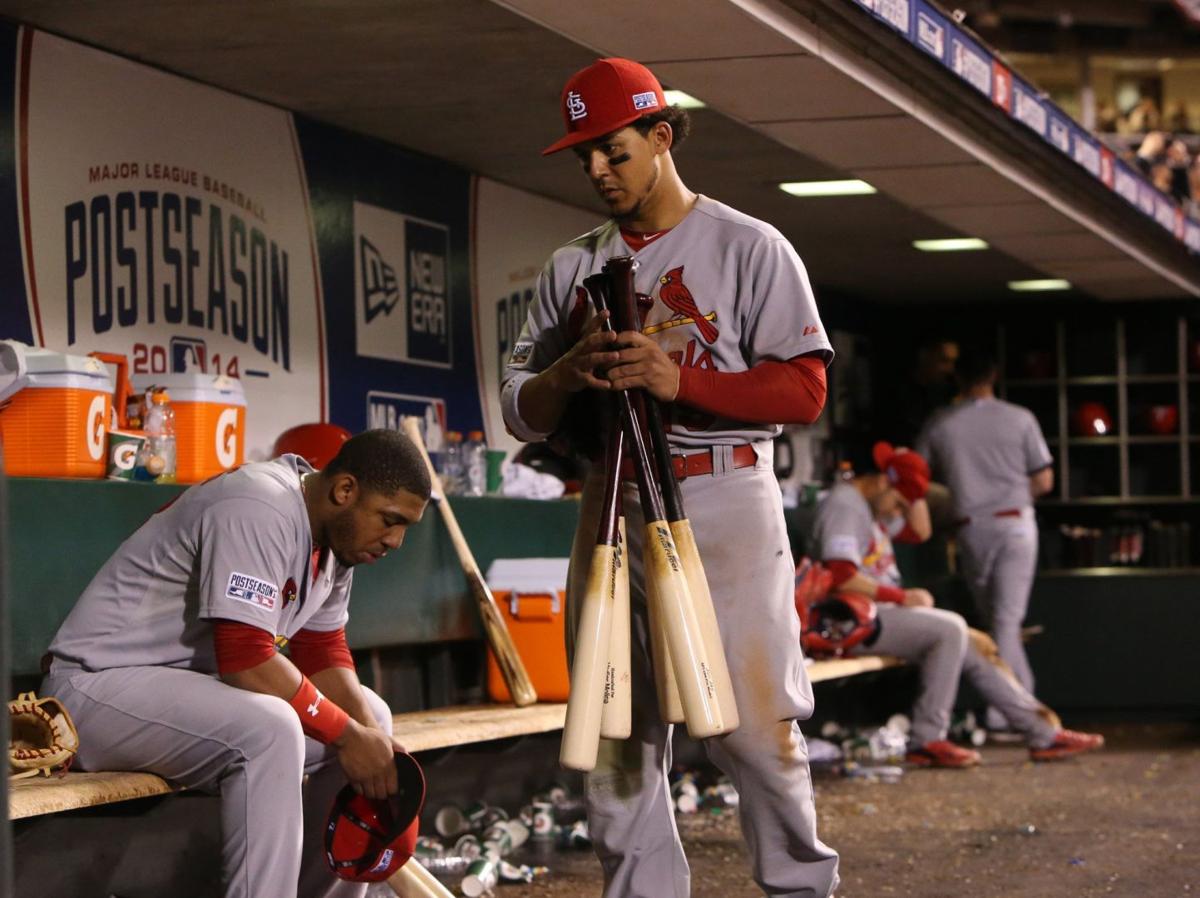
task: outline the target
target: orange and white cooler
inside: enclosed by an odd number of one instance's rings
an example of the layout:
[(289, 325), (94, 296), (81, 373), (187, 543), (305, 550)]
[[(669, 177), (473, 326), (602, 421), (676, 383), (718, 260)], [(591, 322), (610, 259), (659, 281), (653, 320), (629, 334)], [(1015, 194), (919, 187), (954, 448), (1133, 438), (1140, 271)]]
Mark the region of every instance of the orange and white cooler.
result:
[(14, 340), (0, 340), (0, 436), (4, 444), (5, 472), (14, 476), (88, 478), (104, 478), (106, 471), (106, 436), (112, 402), (113, 380), (102, 362), (92, 358), (33, 347)]
[(135, 375), (132, 380), (135, 392), (143, 392), (152, 385), (167, 389), (175, 416), (176, 450), (176, 480), (180, 483), (197, 483), (239, 466), (244, 461), (246, 417), (246, 405), (243, 387), (239, 379), (198, 373)]
[[(569, 694), (569, 675), (565, 646), (565, 595), (569, 558), (527, 558), (523, 559), (497, 559), (489, 566), (486, 579), (511, 635), (515, 647), (528, 673), (540, 701), (566, 701)], [(498, 702), (508, 702), (512, 700), (493, 652), (489, 648), (487, 681), (489, 697)]]

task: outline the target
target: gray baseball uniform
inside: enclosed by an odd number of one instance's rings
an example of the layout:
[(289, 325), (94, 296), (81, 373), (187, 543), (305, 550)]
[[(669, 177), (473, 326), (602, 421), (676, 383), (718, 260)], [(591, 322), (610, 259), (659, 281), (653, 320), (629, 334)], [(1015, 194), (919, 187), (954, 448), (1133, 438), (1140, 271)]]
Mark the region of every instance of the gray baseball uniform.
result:
[[(914, 748), (946, 738), (960, 674), (964, 674), (991, 706), (998, 708), (1035, 748), (1051, 743), (1057, 729), (1046, 720), (1044, 707), (1014, 679), (984, 657), (974, 641), (968, 639), (968, 628), (960, 615), (943, 609), (902, 607), (891, 603), (877, 603), (880, 632), (870, 644), (855, 647), (850, 653), (892, 655), (920, 664), (921, 690), (913, 710), (910, 746)], [(834, 486), (819, 508), (814, 523), (814, 549), (824, 561), (846, 560), (858, 566), (860, 573), (884, 585), (898, 587), (902, 585), (890, 537), (874, 517), (869, 503), (852, 484), (840, 483)]]
[(929, 461), (936, 476), (950, 487), (957, 516), (962, 522), (957, 535), (964, 572), (977, 606), (998, 645), (1002, 658), (1009, 664), (1027, 690), (1033, 692), (1034, 678), (1021, 641), (1021, 627), (1026, 615), (1037, 560), (1038, 536), (1028, 478), (1054, 463), (1035, 416), (1026, 409), (995, 398), (964, 401), (932, 417), (913, 447)]
[[(367, 886), (336, 880), (326, 866), (320, 837), (334, 795), (346, 782), (333, 749), (303, 735), (297, 714), (284, 699), (235, 688), (219, 680), (212, 639), (215, 618), (243, 622), (275, 634), (280, 644), (302, 628), (330, 632), (345, 626), (352, 573), (327, 552), (314, 576), (312, 536), (299, 478), (312, 468), (298, 456), (288, 455), (272, 461), (250, 464), (186, 491), (128, 538), (91, 581), (51, 644), (53, 662), (42, 692), (58, 696), (74, 717), (82, 740), (77, 763), (84, 770), (147, 770), (188, 788), (221, 793), (226, 898), (273, 896), (363, 896)], [(390, 733), (391, 715), (381, 698), (364, 689), (376, 719)], [(312, 776), (301, 794), (303, 774)]]
[[(669, 438), (675, 450), (711, 452), (714, 473), (682, 480), (683, 496), (705, 566), (741, 718), (737, 732), (704, 741), (710, 759), (731, 776), (741, 796), (740, 815), (756, 881), (769, 895), (813, 898), (830, 895), (837, 883), (837, 855), (818, 839), (806, 747), (796, 721), (811, 716), (813, 699), (799, 647), (791, 556), (778, 485), (772, 472), (772, 439), (780, 427), (717, 419), (680, 406), (668, 406)], [(644, 301), (653, 301), (643, 327), (677, 363), (738, 372), (766, 360), (784, 360), (813, 351), (831, 355), (804, 269), (793, 249), (774, 228), (703, 196), (679, 225), (632, 254), (612, 221), (556, 251), (540, 278), (538, 294), (502, 382), (505, 422), (519, 438), (543, 439), (520, 418), (516, 400), (522, 383), (551, 364), (568, 349), (591, 312), (580, 284), (613, 256), (633, 254), (638, 261), (635, 284)], [(671, 727), (661, 722), (651, 666), (641, 556), (643, 523), (634, 485), (625, 492), (633, 612), (633, 734), (626, 742), (602, 742), (600, 759), (586, 786), (591, 834), (605, 873), (607, 898), (685, 898), (689, 893), (689, 871), (675, 826), (667, 779), (671, 763)], [(573, 632), (596, 531), (604, 474), (595, 469), (585, 485), (568, 586), (569, 631)], [(734, 469), (733, 447), (749, 443), (756, 448), (756, 465)], [(678, 312), (685, 292), (697, 313)]]

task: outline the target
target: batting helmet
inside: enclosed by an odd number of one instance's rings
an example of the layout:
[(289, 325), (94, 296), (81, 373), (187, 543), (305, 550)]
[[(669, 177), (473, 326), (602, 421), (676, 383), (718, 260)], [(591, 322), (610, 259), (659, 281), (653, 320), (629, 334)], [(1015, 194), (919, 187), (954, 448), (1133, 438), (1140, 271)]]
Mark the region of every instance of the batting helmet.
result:
[(379, 882), (387, 879), (409, 860), (414, 849), (418, 833), (419, 815), (425, 798), (425, 779), (420, 767), (412, 756), (398, 751), (395, 756), (399, 787), (397, 793), (384, 800), (370, 799), (358, 794), (349, 784), (340, 791), (331, 809), (326, 829), (325, 846), (327, 862), (337, 877), (356, 882)]
[(1113, 423), (1107, 407), (1101, 402), (1083, 402), (1076, 409), (1073, 423), (1076, 433), (1083, 436), (1104, 436), (1112, 433)]
[(274, 457), (291, 452), (304, 458), (317, 469), (323, 469), (337, 454), (343, 444), (351, 438), (351, 433), (346, 429), (332, 423), (308, 423), (295, 426), (283, 432), (276, 440), (273, 451)]

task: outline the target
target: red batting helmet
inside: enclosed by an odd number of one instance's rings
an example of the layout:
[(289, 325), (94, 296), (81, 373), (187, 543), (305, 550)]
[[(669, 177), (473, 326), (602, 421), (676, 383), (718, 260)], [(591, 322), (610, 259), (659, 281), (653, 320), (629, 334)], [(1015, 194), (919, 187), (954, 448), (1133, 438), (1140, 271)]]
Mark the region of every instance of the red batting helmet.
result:
[(1083, 436), (1102, 436), (1111, 434), (1113, 430), (1113, 423), (1107, 407), (1103, 403), (1095, 402), (1083, 402), (1076, 409), (1073, 423), (1076, 433)]
[(276, 440), (273, 451), (274, 456), (293, 453), (304, 458), (317, 469), (323, 469), (337, 454), (343, 444), (352, 437), (350, 432), (344, 428), (330, 423), (308, 423), (295, 426), (283, 432)]
[(348, 784), (337, 796), (331, 809), (326, 829), (325, 846), (327, 862), (337, 877), (356, 882), (379, 882), (387, 879), (410, 859), (417, 839), (419, 816), (425, 796), (425, 780), (421, 768), (409, 753), (397, 752), (395, 758), (399, 787), (397, 793), (384, 800), (370, 799), (358, 794)]
[(875, 602), (865, 595), (849, 592), (831, 594), (832, 572), (806, 557), (800, 560), (795, 573), (795, 604), (800, 618), (802, 647), (809, 656), (838, 655), (872, 637), (879, 630)]

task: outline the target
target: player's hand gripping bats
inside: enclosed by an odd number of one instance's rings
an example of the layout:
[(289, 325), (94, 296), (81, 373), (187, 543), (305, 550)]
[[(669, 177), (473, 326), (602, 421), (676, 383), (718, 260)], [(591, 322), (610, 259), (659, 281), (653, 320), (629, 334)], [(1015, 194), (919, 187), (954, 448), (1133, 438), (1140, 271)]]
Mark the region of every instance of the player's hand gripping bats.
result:
[[(646, 530), (643, 551), (647, 593), (655, 597), (650, 612), (659, 616), (666, 638), (667, 648), (689, 732), (694, 738), (705, 738), (731, 731), (738, 724), (728, 672), (717, 629), (710, 598), (705, 613), (697, 613), (696, 602), (666, 514), (631, 389), (624, 390), (616, 393), (624, 435), (632, 454)], [(598, 311), (614, 311), (612, 298), (619, 296), (633, 315), (629, 327), (638, 326), (632, 276), (634, 263), (631, 257), (617, 257), (606, 263), (602, 274), (583, 281)], [(615, 331), (611, 318), (602, 324), (606, 331)], [(711, 623), (711, 633), (706, 640), (703, 620)], [(727, 710), (721, 707), (721, 693), (728, 695)], [(696, 558), (695, 572), (702, 578), (702, 568)], [(686, 522), (680, 506), (676, 508), (680, 521)], [(666, 476), (673, 481), (673, 471), (668, 464)], [(700, 596), (709, 598), (706, 584)], [(663, 433), (663, 455), (667, 450)]]
[(596, 766), (599, 738), (627, 739), (631, 731), (629, 683), (630, 628), (628, 567), (623, 542), (620, 471), (624, 453), (624, 435), (614, 414), (609, 431), (605, 457), (606, 478), (599, 525), (576, 630), (571, 671), (571, 685), (560, 752), (560, 764), (573, 770), (590, 771)]
[(409, 416), (403, 419), (402, 428), (419, 450), (427, 466), (439, 511), (450, 537), (472, 595), (476, 600), (484, 630), (514, 703), (518, 706), (526, 706), (537, 702), (537, 694), (517, 651), (500, 611), (459, 526), (439, 478), (432, 464), (422, 438), (417, 418)]

